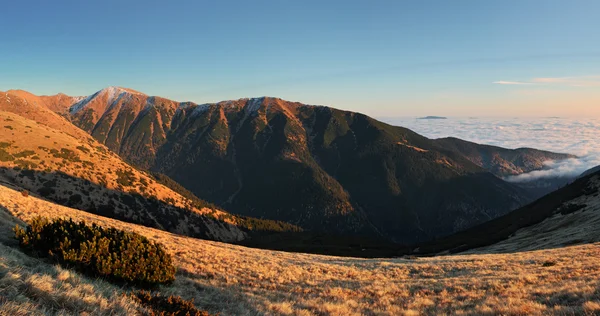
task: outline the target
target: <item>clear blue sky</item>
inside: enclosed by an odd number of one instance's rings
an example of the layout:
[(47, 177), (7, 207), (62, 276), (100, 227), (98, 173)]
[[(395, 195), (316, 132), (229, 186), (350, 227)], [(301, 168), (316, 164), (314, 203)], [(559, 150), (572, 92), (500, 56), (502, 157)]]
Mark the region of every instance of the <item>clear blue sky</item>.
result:
[(23, 89), (38, 94), (55, 94), (88, 95), (106, 86), (117, 85), (182, 101), (207, 102), (266, 95), (313, 104), (324, 104), (379, 116), (442, 115), (600, 115), (600, 0), (553, 1), (549, 0), (497, 1), (390, 1), (58, 1), (4, 1), (1, 6), (0, 33), (0, 90)]

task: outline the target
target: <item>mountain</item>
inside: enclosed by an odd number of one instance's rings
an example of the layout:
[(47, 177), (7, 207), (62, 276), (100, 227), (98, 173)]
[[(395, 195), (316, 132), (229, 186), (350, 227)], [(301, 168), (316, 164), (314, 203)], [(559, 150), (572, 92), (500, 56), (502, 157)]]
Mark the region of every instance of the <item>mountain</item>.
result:
[(5, 92), (0, 92), (0, 111), (10, 112), (29, 119), (41, 124), (66, 133), (79, 139), (86, 139), (91, 137), (83, 131), (70, 123), (62, 116), (58, 113), (65, 113), (68, 109), (74, 103), (81, 99), (77, 97), (70, 97), (60, 94), (53, 96), (37, 96), (25, 91), (19, 90), (10, 90)]
[(420, 117), (416, 119), (423, 120), (443, 120), (447, 119), (447, 117), (439, 116), (426, 116), (424, 117)]
[(449, 137), (449, 138), (434, 139), (435, 143), (442, 148), (459, 153), (468, 160), (502, 178), (509, 176), (531, 172), (531, 171), (544, 169), (545, 165), (544, 163), (550, 160), (562, 160), (572, 158), (577, 158), (577, 156), (568, 154), (556, 153), (529, 148), (507, 149), (495, 146), (484, 145), (462, 140), (457, 138)]
[(482, 158), (490, 147), (473, 144), (467, 145), (480, 153), (478, 158), (471, 153), (465, 154), (460, 147), (466, 144), (448, 140), (430, 140), (404, 128), (387, 125), (364, 115), (321, 106), (313, 106), (268, 97), (227, 101), (211, 104), (182, 103), (147, 95), (127, 88), (109, 87), (77, 102), (70, 107), (68, 116), (72, 122), (128, 161), (141, 168), (164, 173), (198, 196), (238, 214), (289, 222), (310, 230), (354, 235), (359, 234), (403, 242), (426, 240), (450, 234), (502, 215), (532, 200), (533, 196), (527, 191), (504, 181), (488, 171), (496, 173), (513, 168), (515, 173), (539, 168), (538, 160), (569, 156), (530, 150), (522, 152), (493, 148), (502, 152), (502, 160)]
[(564, 247), (569, 245), (600, 242), (600, 172), (596, 171), (585, 176), (566, 186), (539, 199), (534, 202), (500, 217), (451, 236), (420, 245), (416, 253), (455, 253), (470, 250), (469, 252), (502, 253)]
[(495, 146), (486, 145), (482, 145), (450, 137), (434, 140), (440, 147), (457, 152), (473, 163), (493, 173), (499, 177), (505, 179), (526, 190), (532, 196), (537, 199), (572, 182), (576, 178), (567, 176), (561, 176), (546, 178), (537, 178), (525, 181), (513, 181), (510, 177), (538, 170), (542, 170), (546, 168), (546, 163), (551, 160), (561, 160), (573, 158), (577, 158), (577, 156), (568, 154), (550, 152), (529, 148), (507, 149)]
[[(234, 216), (209, 203), (201, 200), (172, 184), (173, 181), (162, 175), (152, 175), (132, 167), (115, 154), (83, 132), (84, 137), (80, 138), (9, 112), (0, 111), (0, 183), (63, 205), (114, 218), (158, 228), (183, 235), (223, 241), (238, 241), (260, 232), (274, 230), (278, 231), (297, 230), (294, 226), (283, 223)], [(61, 117), (57, 117), (55, 123), (63, 119), (62, 126), (64, 130), (79, 130)], [(24, 114), (35, 117), (39, 115), (33, 109)]]

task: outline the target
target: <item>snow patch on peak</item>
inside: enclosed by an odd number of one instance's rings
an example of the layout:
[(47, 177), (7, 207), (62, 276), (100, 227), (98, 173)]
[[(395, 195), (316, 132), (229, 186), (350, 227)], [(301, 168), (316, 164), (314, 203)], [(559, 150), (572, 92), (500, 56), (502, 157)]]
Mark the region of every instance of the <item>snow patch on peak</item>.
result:
[(71, 114), (76, 114), (94, 99), (100, 96), (106, 96), (106, 99), (110, 107), (115, 106), (117, 102), (125, 96), (138, 95), (145, 96), (145, 94), (131, 89), (114, 86), (110, 86), (84, 98), (81, 98), (74, 104), (68, 109)]
[(132, 89), (115, 86), (110, 86), (106, 88), (105, 88), (100, 91), (102, 93), (108, 93), (111, 98), (113, 98), (118, 95), (125, 93), (137, 95), (145, 95), (145, 94)]
[(80, 100), (71, 106), (69, 109), (70, 114), (75, 114), (85, 107), (90, 101), (100, 94), (100, 91), (99, 91)]
[(145, 94), (138, 92), (134, 90), (120, 87), (112, 86), (110, 86), (100, 91), (101, 94), (106, 95), (107, 95), (107, 100), (112, 103), (113, 102), (117, 99), (121, 99), (125, 95), (129, 96), (134, 95), (145, 96)]
[(178, 108), (181, 109), (187, 109), (196, 105), (195, 103), (187, 101), (188, 102), (181, 102), (178, 104)]
[(211, 104), (199, 104), (201, 105), (197, 105), (194, 109), (191, 114), (192, 117), (195, 116), (199, 115), (205, 112), (210, 108)]
[(263, 103), (263, 102), (265, 99), (265, 97), (261, 97), (259, 98), (255, 98), (249, 99), (246, 103), (245, 109), (246, 113), (253, 113), (258, 111)]

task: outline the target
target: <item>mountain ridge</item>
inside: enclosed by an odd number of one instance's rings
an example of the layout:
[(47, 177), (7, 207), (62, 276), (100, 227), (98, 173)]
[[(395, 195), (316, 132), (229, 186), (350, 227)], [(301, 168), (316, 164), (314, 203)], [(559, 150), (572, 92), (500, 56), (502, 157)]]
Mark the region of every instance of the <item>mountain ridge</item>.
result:
[[(287, 101), (271, 97), (246, 98), (205, 104), (178, 102), (159, 97), (154, 97), (124, 88), (108, 87), (75, 103), (66, 117), (93, 137), (128, 161), (141, 168), (164, 173), (200, 197), (242, 215), (287, 221), (310, 230), (325, 230), (345, 234), (364, 234), (399, 241), (416, 241), (440, 237), (501, 215), (534, 199), (527, 192), (491, 174), (489, 166), (478, 165), (446, 141), (430, 140), (405, 128), (387, 125), (363, 114)], [(536, 164), (524, 165), (524, 169), (535, 168)]]

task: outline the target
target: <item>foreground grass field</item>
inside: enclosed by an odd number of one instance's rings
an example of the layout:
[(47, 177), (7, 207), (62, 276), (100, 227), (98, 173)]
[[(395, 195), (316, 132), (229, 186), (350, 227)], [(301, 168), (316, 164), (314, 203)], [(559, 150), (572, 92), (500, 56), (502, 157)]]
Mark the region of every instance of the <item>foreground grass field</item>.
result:
[[(175, 294), (194, 301), (199, 308), (227, 315), (396, 315), (444, 314), (475, 315), (583, 314), (595, 315), (600, 313), (600, 244), (592, 244), (509, 254), (476, 254), (410, 259), (360, 259), (289, 253), (255, 249), (179, 236), (158, 230), (121, 222), (64, 207), (0, 186), (0, 202), (4, 225), (0, 226), (3, 243), (10, 243), (10, 224), (39, 215), (51, 217), (69, 217), (136, 232), (163, 244), (174, 257), (178, 269), (175, 284), (160, 289), (164, 295)], [(31, 259), (8, 247), (2, 246), (0, 254), (2, 308), (11, 308), (41, 314), (56, 314), (67, 289), (77, 288), (68, 299), (73, 303), (63, 313), (70, 314), (86, 310), (90, 313), (124, 314), (137, 312), (136, 304), (115, 294), (122, 290), (100, 281), (91, 281), (74, 273), (51, 266), (42, 267), (31, 263)], [(90, 293), (95, 293), (85, 304), (78, 304)], [(11, 284), (30, 284), (35, 281), (35, 288), (19, 286)], [(65, 285), (70, 278), (76, 280), (75, 284)], [(56, 305), (44, 305), (48, 299)], [(46, 306), (57, 306), (49, 310)]]

